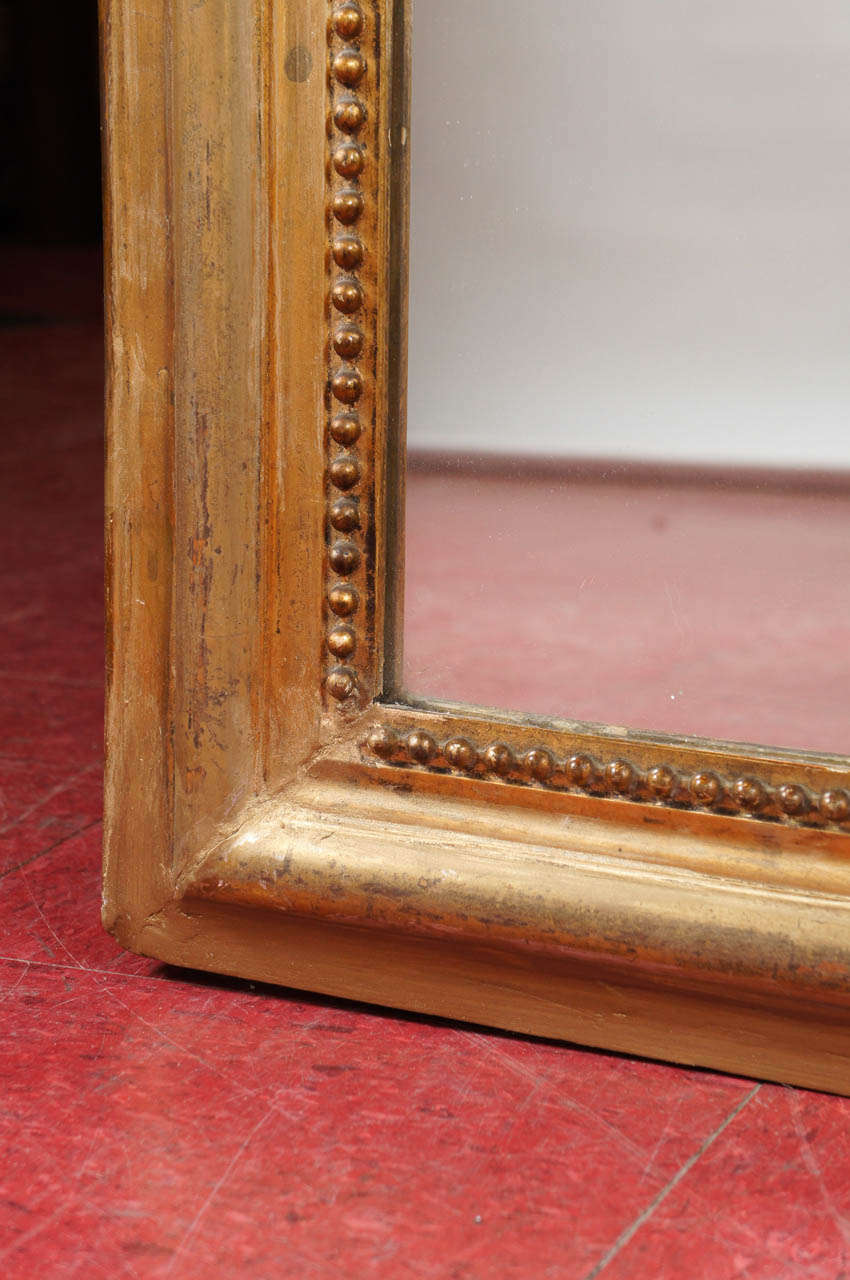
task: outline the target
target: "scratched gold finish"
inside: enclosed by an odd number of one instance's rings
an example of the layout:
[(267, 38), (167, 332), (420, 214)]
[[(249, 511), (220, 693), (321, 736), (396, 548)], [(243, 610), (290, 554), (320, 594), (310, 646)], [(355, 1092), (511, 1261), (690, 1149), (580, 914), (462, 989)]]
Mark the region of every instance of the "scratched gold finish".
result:
[[(405, 702), (393, 683), (402, 604), (395, 567), (403, 547), (401, 437), (403, 431), (408, 27), (403, 4), (195, 0), (103, 0), (110, 457), (107, 474), (109, 661), (103, 922), (124, 946), (169, 963), (850, 1094), (850, 774), (845, 760), (519, 719), (499, 712)], [(286, 72), (296, 31), (304, 75)]]

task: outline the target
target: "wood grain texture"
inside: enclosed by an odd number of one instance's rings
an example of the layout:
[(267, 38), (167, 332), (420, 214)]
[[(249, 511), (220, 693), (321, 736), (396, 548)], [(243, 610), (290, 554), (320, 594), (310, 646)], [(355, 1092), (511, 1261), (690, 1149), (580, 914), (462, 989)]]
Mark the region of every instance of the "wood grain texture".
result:
[(101, 14), (104, 99), (107, 372), (106, 579), (107, 613), (107, 731), (106, 792), (116, 800), (105, 808), (105, 919), (109, 922), (153, 910), (169, 892), (173, 818), (171, 674), (172, 588), (175, 564), (173, 541), (173, 241), (168, 229), (172, 210), (170, 129), (165, 90), (171, 54), (167, 0), (144, 0), (137, 4), (104, 4)]
[[(404, 4), (346, 3), (347, 17), (317, 0), (257, 0), (234, 8), (219, 0), (104, 0), (103, 31), (108, 170), (110, 666), (104, 920), (125, 945), (167, 961), (850, 1093), (850, 879), (846, 761), (580, 725), (536, 723), (501, 713), (398, 702), (404, 368), (407, 18)], [(332, 424), (337, 405), (357, 407), (361, 429), (350, 440)], [(363, 211), (347, 224), (335, 212), (340, 191)], [(362, 257), (336, 244), (342, 225), (362, 246)], [(783, 787), (800, 788), (806, 805), (782, 807)], [(352, 675), (328, 685), (341, 654)], [(342, 532), (357, 554), (334, 550)], [(338, 589), (353, 608), (336, 611)]]

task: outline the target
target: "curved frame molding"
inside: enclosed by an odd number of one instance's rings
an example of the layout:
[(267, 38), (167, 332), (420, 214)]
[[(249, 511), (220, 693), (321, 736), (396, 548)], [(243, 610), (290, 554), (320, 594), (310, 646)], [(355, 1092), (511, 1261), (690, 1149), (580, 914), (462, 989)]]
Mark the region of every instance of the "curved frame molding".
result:
[(850, 1093), (850, 769), (847, 760), (574, 724), (534, 722), (495, 711), (410, 703), (399, 689), (404, 428), (408, 17), (403, 0), (205, 0), (102, 0), (106, 127), (109, 333), (107, 514), (109, 629), (108, 742), (104, 922), (126, 946), (177, 963), (644, 1054)]

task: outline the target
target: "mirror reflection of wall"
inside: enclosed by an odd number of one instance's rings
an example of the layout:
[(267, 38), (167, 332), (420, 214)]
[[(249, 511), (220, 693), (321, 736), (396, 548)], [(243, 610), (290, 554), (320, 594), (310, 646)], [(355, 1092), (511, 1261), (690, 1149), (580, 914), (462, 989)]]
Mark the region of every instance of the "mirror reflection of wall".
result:
[(411, 137), (412, 155), (411, 324), (408, 416), (410, 448), (618, 458), (850, 468), (848, 321), (850, 306), (850, 7), (842, 0), (718, 0), (533, 0), (520, 11), (506, 0), (471, 0), (460, 9), (450, 0), (414, 4)]
[(413, 0), (408, 502), (404, 681), (415, 695), (651, 730), (847, 753), (846, 689), (850, 688), (850, 99), (850, 7), (842, 0), (645, 0), (532, 0), (520, 10), (503, 0)]

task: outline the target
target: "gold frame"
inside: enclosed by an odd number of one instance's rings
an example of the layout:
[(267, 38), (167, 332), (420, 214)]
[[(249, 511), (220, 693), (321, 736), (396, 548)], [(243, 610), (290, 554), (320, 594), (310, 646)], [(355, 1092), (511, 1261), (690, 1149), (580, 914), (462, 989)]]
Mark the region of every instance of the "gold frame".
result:
[(406, 227), (406, 18), (404, 0), (245, 0), (102, 0), (107, 177), (109, 671), (104, 921), (124, 945), (169, 962), (836, 1091), (850, 1092), (850, 770), (845, 759), (528, 719), (497, 712), (405, 702), (399, 691), (405, 289)]

